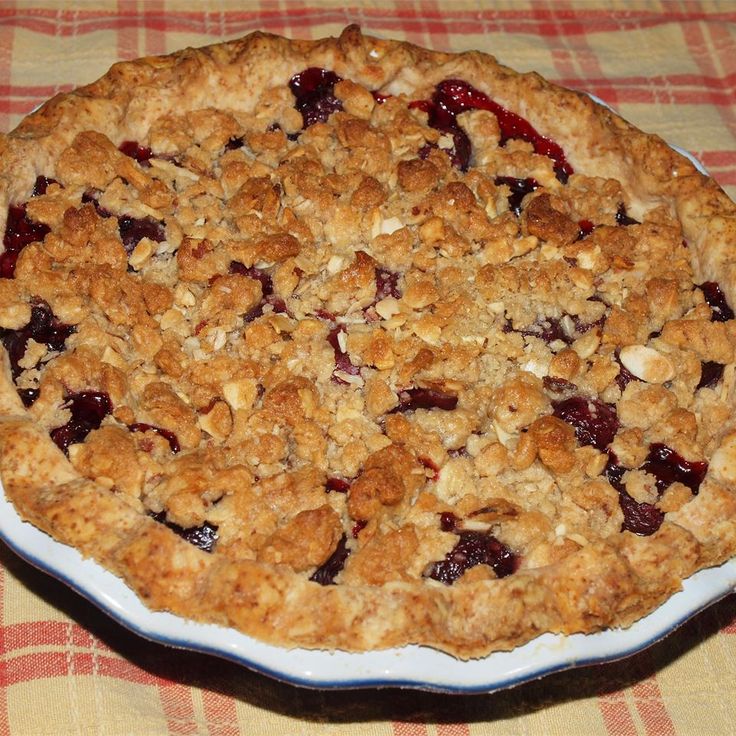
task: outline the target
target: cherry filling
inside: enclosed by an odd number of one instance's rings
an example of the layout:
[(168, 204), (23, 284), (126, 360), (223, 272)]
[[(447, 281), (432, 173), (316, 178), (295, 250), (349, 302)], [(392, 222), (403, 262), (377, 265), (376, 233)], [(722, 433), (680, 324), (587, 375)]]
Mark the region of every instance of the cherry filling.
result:
[(26, 204), (12, 205), (8, 206), (6, 228), (3, 240), (4, 250), (0, 257), (0, 278), (13, 278), (16, 262), (21, 251), (28, 245), (32, 243), (42, 241), (51, 230), (47, 225), (29, 220), (26, 214)]
[[(519, 559), (511, 550), (489, 533), (463, 530), (458, 532), (459, 540), (450, 552), (445, 556), (444, 560), (432, 563), (423, 575), (450, 586), (464, 574), (467, 570), (480, 564), (491, 566), (497, 577), (501, 578), (510, 575), (518, 569)], [(455, 519), (441, 519), (441, 523), (446, 525), (452, 523), (453, 527), (445, 531), (454, 531)], [(447, 516), (453, 517), (448, 511)]]
[(17, 330), (0, 329), (0, 340), (8, 353), (12, 375), (14, 380), (22, 373), (23, 369), (19, 364), (25, 354), (28, 340), (32, 339), (38, 343), (45, 344), (49, 350), (59, 352), (64, 349), (66, 339), (75, 331), (75, 327), (61, 322), (57, 319), (46, 302), (40, 301), (32, 306), (30, 320), (27, 325)]
[(399, 403), (390, 413), (401, 413), (418, 409), (438, 409), (447, 411), (456, 409), (458, 398), (456, 395), (444, 392), (440, 390), (427, 388), (412, 388), (400, 391), (398, 395)]
[(341, 348), (339, 337), (340, 334), (346, 334), (346, 330), (344, 325), (338, 325), (329, 332), (327, 338), (329, 344), (333, 347), (335, 359), (335, 370), (332, 376), (333, 382), (346, 385), (349, 383), (335, 374), (338, 372), (342, 372), (347, 374), (356, 376), (360, 374), (360, 367), (352, 364), (349, 354)]
[(345, 562), (351, 551), (347, 547), (347, 536), (343, 534), (331, 556), (311, 575), (309, 579), (322, 585), (330, 585), (335, 584), (335, 578), (339, 572), (343, 569)]
[(619, 427), (619, 423), (615, 407), (595, 399), (586, 398), (581, 396), (574, 396), (563, 400), (552, 402), (554, 416), (573, 426), (578, 442), (583, 445), (591, 445), (597, 449), (604, 450), (613, 440)]
[(525, 196), (539, 188), (539, 184), (536, 179), (529, 177), (524, 179), (507, 176), (498, 176), (493, 180), (496, 186), (506, 185), (511, 190), (508, 199), (509, 207), (517, 217), (521, 215), (521, 203)]
[[(704, 461), (688, 461), (666, 445), (659, 443), (653, 443), (644, 462), (638, 469), (656, 477), (655, 485), (660, 496), (673, 482), (679, 482), (688, 487), (695, 496), (707, 472), (708, 464)], [(654, 505), (646, 502), (638, 502), (627, 492), (622, 479), (627, 469), (619, 464), (615, 453), (608, 451), (609, 459), (603, 473), (609, 482), (619, 493), (620, 506), (624, 516), (622, 531), (627, 530), (642, 536), (651, 535), (659, 529), (664, 518), (664, 513)]]
[(332, 113), (343, 109), (341, 101), (335, 97), (333, 93), (335, 84), (342, 79), (333, 72), (315, 67), (311, 67), (293, 76), (288, 84), (296, 99), (295, 107), (302, 114), (304, 130), (317, 122), (326, 122)]
[(327, 492), (333, 492), (346, 493), (349, 491), (351, 484), (348, 480), (337, 477), (330, 477), (326, 479), (325, 487)]
[(615, 379), (616, 384), (620, 389), (623, 392), (628, 384), (632, 381), (639, 381), (640, 379), (633, 374), (621, 363), (618, 349), (615, 354), (616, 361), (619, 367), (619, 372)]
[(166, 513), (164, 511), (156, 513), (150, 513), (151, 517), (156, 521), (165, 525), (183, 539), (206, 552), (212, 552), (218, 537), (217, 531), (218, 527), (207, 522), (198, 527), (184, 528), (166, 519)]
[(579, 234), (577, 240), (579, 241), (583, 239), (592, 233), (596, 226), (589, 220), (584, 220), (578, 221), (579, 230)]
[(112, 213), (104, 208), (100, 205), (98, 199), (100, 192), (97, 190), (91, 190), (84, 192), (80, 200), (84, 204), (91, 203), (94, 207), (98, 215), (99, 216), (104, 219), (111, 217)]
[(149, 160), (153, 157), (153, 153), (151, 149), (147, 147), (139, 145), (137, 141), (125, 141), (119, 145), (119, 150), (124, 154), (135, 160), (144, 167), (150, 167)]
[(712, 361), (707, 361), (705, 362), (701, 362), (701, 377), (696, 389), (707, 388), (711, 388), (717, 385), (723, 376), (725, 365)]
[(129, 431), (134, 432), (146, 432), (151, 431), (166, 439), (169, 444), (171, 451), (175, 454), (180, 451), (180, 446), (177, 435), (173, 432), (156, 426), (145, 423), (134, 423), (128, 426)]
[(376, 292), (375, 303), (389, 297), (399, 299), (402, 295), (398, 285), (400, 274), (383, 268), (375, 268)]
[(77, 393), (71, 394), (66, 397), (63, 407), (71, 411), (71, 418), (66, 424), (54, 429), (50, 433), (52, 439), (61, 450), (67, 455), (69, 446), (83, 441), (91, 431), (99, 428), (104, 418), (114, 410), (108, 393), (94, 391), (84, 391)]
[(137, 218), (127, 215), (122, 215), (118, 217), (118, 223), (119, 233), (126, 253), (130, 254), (144, 237), (156, 242), (161, 242), (165, 240), (165, 234), (164, 223), (149, 216), (142, 218)]
[(636, 220), (628, 216), (624, 203), (620, 203), (618, 207), (615, 218), (618, 226), (628, 226), (632, 225), (641, 224)]
[(35, 181), (34, 186), (32, 192), (32, 197), (40, 196), (45, 195), (48, 187), (52, 184), (59, 184), (55, 179), (42, 176), (38, 176)]
[(679, 482), (691, 489), (692, 494), (696, 496), (707, 471), (708, 465), (706, 461), (688, 461), (669, 447), (661, 443), (654, 443), (650, 445), (648, 455), (640, 469), (656, 477), (656, 487), (660, 494), (674, 482)]
[(725, 322), (734, 319), (734, 313), (728, 304), (722, 290), (717, 282), (705, 282), (699, 286), (706, 301), (712, 310), (711, 321), (716, 322)]
[(232, 261), (229, 268), (230, 274), (239, 274), (260, 282), (261, 284), (263, 297), (267, 297), (273, 294), (273, 284), (271, 276), (264, 270), (254, 266), (248, 267), (241, 263), (236, 261)]
[(454, 147), (451, 156), (454, 165), (464, 171), (468, 169), (471, 153), (471, 145), (468, 136), (458, 125), (457, 116), (465, 111), (478, 109), (490, 111), (496, 116), (501, 132), (500, 145), (504, 146), (509, 139), (520, 139), (530, 143), (536, 153), (548, 156), (554, 161), (555, 175), (564, 184), (573, 172), (573, 168), (568, 162), (562, 149), (557, 143), (543, 136), (524, 118), (506, 109), (466, 82), (455, 79), (448, 79), (438, 84), (431, 100), (421, 100), (410, 103), (410, 108), (419, 108), (428, 114), (430, 126), (453, 137)]

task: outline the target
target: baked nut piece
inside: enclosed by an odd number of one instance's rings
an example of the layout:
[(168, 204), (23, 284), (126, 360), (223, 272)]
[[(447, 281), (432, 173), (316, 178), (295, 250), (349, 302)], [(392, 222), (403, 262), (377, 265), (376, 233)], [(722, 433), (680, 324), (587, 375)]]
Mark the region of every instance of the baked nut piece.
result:
[(518, 75), (482, 53), (443, 54), (369, 37), (349, 26), (338, 39), (299, 42), (257, 33), (234, 42), (116, 65), (98, 82), (51, 100), (0, 141), (0, 209), (5, 246), (0, 258), (0, 322), (4, 367), (0, 381), (0, 466), (5, 491), (23, 517), (121, 576), (150, 607), (218, 623), (285, 646), (361, 650), (420, 643), (469, 659), (518, 645), (544, 632), (587, 632), (630, 624), (668, 598), (696, 570), (721, 563), (736, 552), (736, 432), (733, 428), (736, 332), (736, 207), (715, 184), (657, 138), (643, 133), (581, 94), (556, 87), (534, 74)]

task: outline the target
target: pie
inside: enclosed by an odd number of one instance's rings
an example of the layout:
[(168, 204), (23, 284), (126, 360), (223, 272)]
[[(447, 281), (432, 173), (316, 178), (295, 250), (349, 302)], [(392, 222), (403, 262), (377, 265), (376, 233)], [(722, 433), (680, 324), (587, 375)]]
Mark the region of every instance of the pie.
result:
[(733, 429), (736, 329), (736, 207), (717, 185), (656, 136), (645, 134), (586, 96), (508, 69), (482, 53), (445, 54), (366, 36), (350, 25), (337, 40), (295, 41), (261, 33), (209, 47), (117, 64), (96, 83), (53, 98), (0, 140), (0, 188), (5, 250), (0, 255), (0, 333), (4, 365), (0, 382), (0, 468), (5, 491), (22, 517), (122, 577), (150, 608), (227, 626), (280, 646), (362, 651), (416, 643), (469, 659), (517, 646), (545, 632), (590, 632), (629, 625), (661, 604), (696, 570), (722, 563), (736, 553), (736, 433)]

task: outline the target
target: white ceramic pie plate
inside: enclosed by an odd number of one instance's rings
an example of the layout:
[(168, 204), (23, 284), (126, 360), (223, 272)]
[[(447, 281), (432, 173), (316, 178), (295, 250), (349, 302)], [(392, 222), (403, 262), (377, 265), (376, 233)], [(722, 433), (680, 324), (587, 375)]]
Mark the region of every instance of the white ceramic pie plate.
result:
[[(684, 582), (683, 589), (655, 611), (627, 629), (610, 630), (594, 634), (569, 636), (546, 634), (510, 652), (498, 652), (481, 659), (464, 661), (425, 647), (412, 646), (367, 653), (328, 652), (299, 649), (289, 650), (268, 645), (228, 628), (192, 622), (168, 613), (150, 611), (120, 579), (91, 560), (83, 558), (77, 550), (57, 542), (30, 524), (21, 520), (2, 490), (0, 497), (0, 537), (14, 552), (39, 569), (61, 580), (128, 629), (157, 643), (217, 655), (279, 680), (306, 687), (333, 689), (380, 687), (398, 687), (459, 693), (490, 692), (514, 686), (565, 669), (621, 659), (648, 647), (664, 637), (698, 612), (732, 592), (736, 587), (736, 557), (719, 567), (700, 571)], [(702, 165), (687, 152), (673, 146), (705, 173)]]

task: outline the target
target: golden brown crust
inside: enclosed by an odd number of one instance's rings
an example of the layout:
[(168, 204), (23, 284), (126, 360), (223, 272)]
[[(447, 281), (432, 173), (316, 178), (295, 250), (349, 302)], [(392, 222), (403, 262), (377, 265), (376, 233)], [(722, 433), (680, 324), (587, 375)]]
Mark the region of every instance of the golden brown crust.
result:
[[(56, 358), (42, 375), (40, 397), (29, 412), (19, 400), (7, 359), (0, 380), (0, 470), (6, 492), (24, 518), (120, 575), (150, 607), (229, 626), (278, 645), (361, 650), (418, 643), (468, 658), (514, 647), (544, 632), (587, 632), (628, 625), (660, 604), (696, 569), (720, 563), (736, 553), (736, 433), (732, 432), (734, 333), (731, 323), (711, 322), (708, 309), (677, 282), (718, 281), (731, 304), (736, 303), (736, 207), (714, 183), (656, 137), (644, 134), (581, 94), (555, 87), (535, 74), (518, 75), (480, 52), (450, 55), (367, 37), (351, 26), (337, 40), (293, 41), (258, 33), (225, 44), (117, 64), (98, 82), (52, 99), (0, 142), (0, 221), (11, 203), (27, 201), (37, 174), (57, 178), (66, 186), (34, 202), (34, 216), (54, 228), (44, 243), (26, 247), (15, 269), (20, 282), (41, 268), (40, 296), (79, 329), (74, 352)], [(504, 198), (481, 173), (453, 174), (441, 140), (424, 159), (397, 152), (388, 132), (375, 123), (372, 91), (428, 100), (436, 83), (459, 77), (526, 119), (559, 144), (593, 196), (565, 199), (549, 161), (522, 148), (504, 160), (503, 176), (534, 176), (546, 190), (531, 197), (520, 221), (495, 209)], [(628, 468), (642, 465), (648, 442), (668, 442), (691, 458), (706, 455), (711, 467), (696, 497), (679, 487), (667, 491), (664, 524), (650, 537), (622, 531), (618, 495), (601, 475), (606, 456), (577, 443), (570, 425), (551, 415), (550, 395), (533, 364), (544, 358), (544, 374), (616, 401), (622, 426), (612, 448)], [(281, 313), (242, 326), (248, 350), (218, 348), (265, 296), (254, 273), (228, 273), (229, 263), (269, 263), (277, 297), (290, 298), (317, 243), (332, 242), (336, 255), (319, 266), (328, 273), (321, 294), (299, 293), (332, 313), (373, 308), (386, 325), (325, 340), (328, 329), (309, 312), (292, 321)], [(594, 324), (593, 280), (608, 271), (625, 282), (602, 330), (592, 329), (555, 353), (519, 338), (529, 316), (511, 295), (536, 289), (559, 308), (567, 289), (585, 294), (574, 315)], [(490, 388), (459, 376), (478, 367), (482, 333), (451, 344), (439, 338), (477, 316), (477, 305), (457, 287), (466, 278), (458, 263), (471, 252), (482, 254), (473, 287), (486, 303), (504, 303), (515, 333), (495, 350), (526, 367)], [(76, 187), (94, 187), (124, 199), (136, 216), (166, 212), (167, 242), (175, 243), (177, 280), (137, 278), (152, 260), (152, 243), (145, 238), (127, 255), (109, 221), (64, 198)], [(451, 509), (470, 529), (492, 529), (511, 547), (526, 552), (519, 570), (501, 578), (480, 564), (450, 586), (422, 575), (453, 546), (453, 537), (436, 522)], [(143, 422), (174, 433), (184, 450), (153, 494), (146, 484), (164, 468), (165, 434), (104, 425), (66, 458), (47, 433), (62, 424), (64, 396), (93, 388), (110, 394), (120, 427)], [(170, 209), (182, 205), (158, 178), (116, 149), (123, 140), (148, 141), (163, 155), (187, 156), (184, 176), (198, 180), (195, 195), (205, 222), (226, 201), (230, 232), (195, 224), (185, 234), (168, 220)], [(329, 68), (345, 79), (334, 87), (344, 112), (308, 132), (305, 155), (286, 153), (287, 137), (302, 125), (274, 91), (307, 67)], [(636, 240), (611, 220), (580, 241), (577, 228), (593, 198), (615, 203), (618, 195), (639, 221), (645, 256), (670, 257), (684, 237), (688, 252), (666, 277), (648, 273), (643, 293), (627, 293)], [(326, 397), (320, 393), (339, 351), (367, 370), (362, 407), (344, 401), (325, 433)], [(423, 388), (461, 397), (458, 412), (427, 412), (410, 421), (394, 410), (417, 377)], [(326, 562), (349, 520), (366, 525), (354, 534), (342, 585), (319, 585), (306, 575)], [(207, 555), (146, 514), (163, 511), (180, 527), (219, 522), (223, 554)], [(466, 123), (480, 169), (493, 163), (497, 124), (482, 113)], [(7, 331), (27, 324), (29, 304), (10, 280), (0, 282), (0, 322)], [(718, 397), (686, 403), (699, 379), (699, 361), (727, 364)], [(393, 297), (376, 300), (378, 258), (382, 267), (405, 272), (401, 304)], [(378, 214), (395, 187), (417, 204), (415, 223)], [(346, 190), (350, 202), (327, 223), (311, 224), (294, 211), (301, 201), (326, 210)], [(515, 269), (511, 262), (541, 247), (581, 265), (571, 270), (548, 262)], [(280, 130), (240, 129), (258, 102), (273, 105)], [(208, 177), (209, 155), (242, 133), (254, 157), (226, 153), (218, 159), (219, 177)], [(130, 372), (118, 343), (128, 337), (140, 357), (159, 372), (154, 380)], [(374, 220), (370, 253), (347, 245), (356, 235), (355, 210)], [(352, 162), (341, 174), (319, 167), (330, 146), (349, 152)], [(656, 502), (656, 493), (632, 471), (625, 487), (641, 502)], [(346, 497), (325, 493), (326, 476), (334, 472), (353, 480)], [(618, 359), (641, 380), (615, 392)], [(198, 312), (194, 343), (182, 339), (187, 304)], [(410, 337), (385, 326), (400, 313), (413, 324)], [(89, 319), (90, 310), (115, 328), (96, 355), (101, 320)], [(512, 498), (504, 480), (518, 473), (524, 490)], [(314, 366), (302, 376), (288, 373), (289, 360)], [(237, 530), (220, 520), (225, 508), (243, 522)], [(69, 284), (87, 303), (60, 296)], [(439, 270), (430, 263), (441, 248), (447, 263)], [(356, 373), (337, 371), (338, 382), (356, 382)], [(405, 111), (404, 125), (429, 130)], [(381, 176), (387, 164), (395, 168), (392, 183)], [(598, 537), (565, 529), (561, 519)], [(83, 260), (91, 242), (98, 262)], [(267, 166), (279, 166), (278, 189)], [(460, 451), (483, 435), (467, 457)]]

